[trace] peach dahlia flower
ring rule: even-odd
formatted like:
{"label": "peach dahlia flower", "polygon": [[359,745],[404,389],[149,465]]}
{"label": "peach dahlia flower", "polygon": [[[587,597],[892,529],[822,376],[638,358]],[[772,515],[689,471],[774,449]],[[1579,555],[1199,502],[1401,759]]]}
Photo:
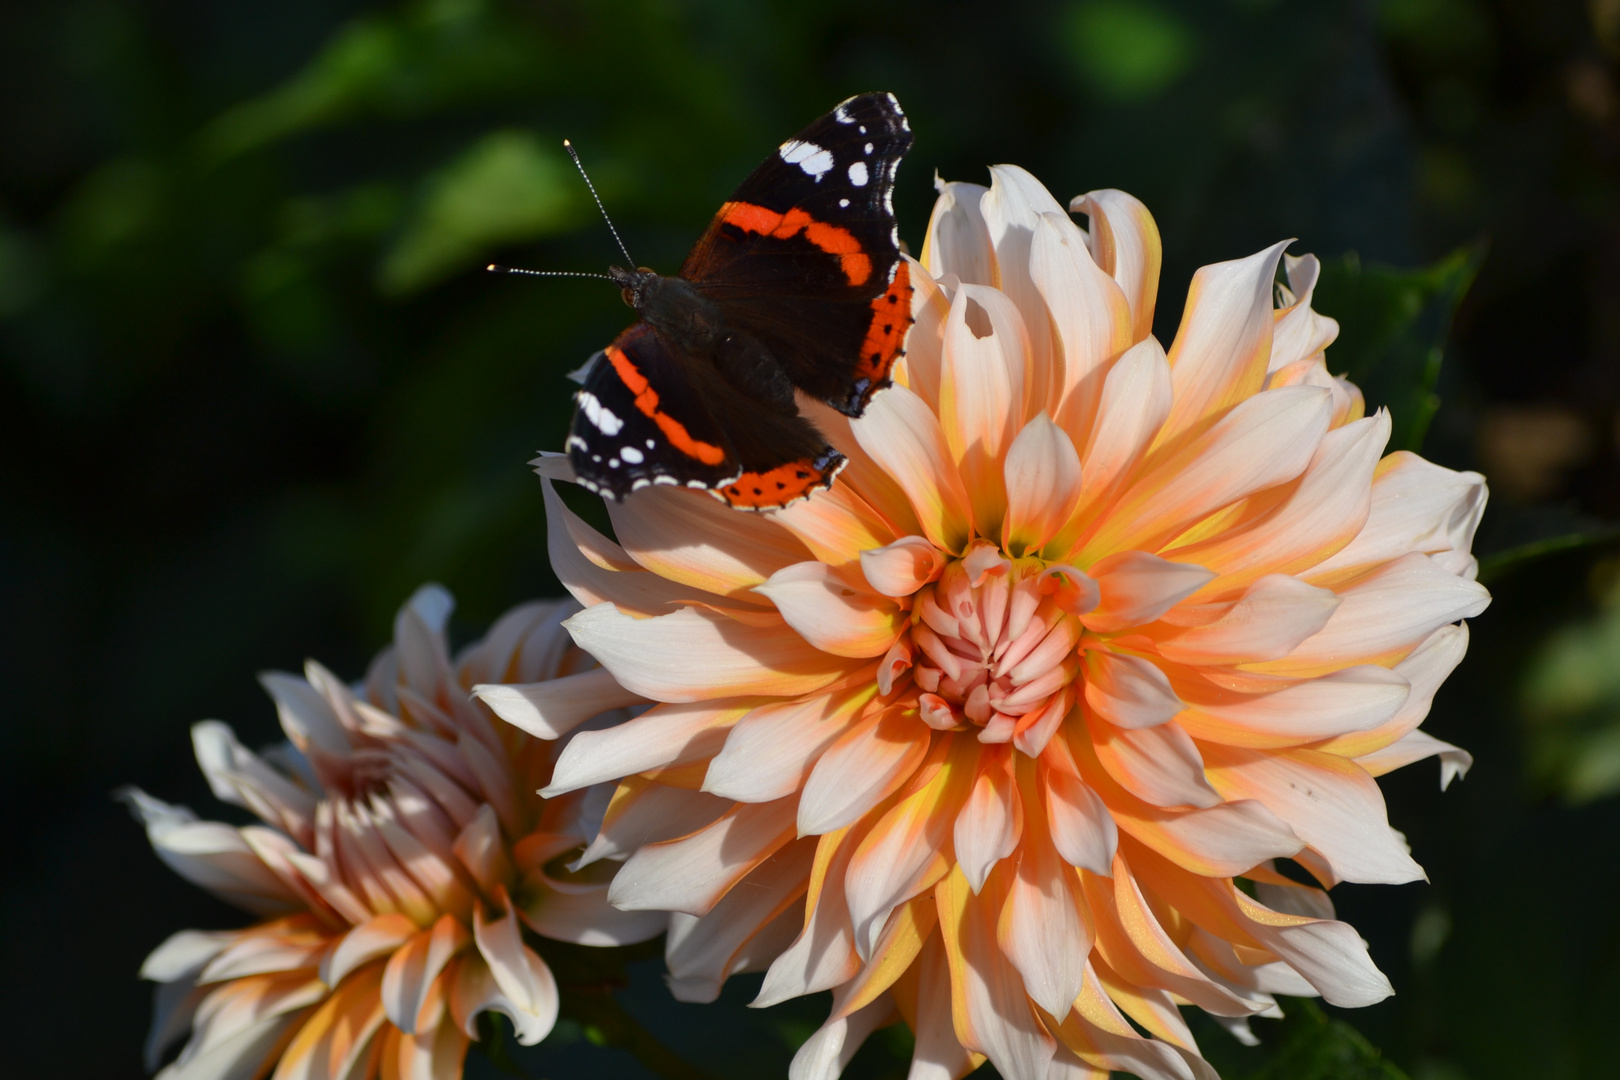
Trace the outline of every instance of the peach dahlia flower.
{"label": "peach dahlia flower", "polygon": [[523,604],[498,621],[485,639],[450,660],[443,630],[453,602],[446,591],[430,585],[418,591],[396,617],[394,646],[376,657],[362,685],[348,686],[312,660],[301,677],[276,672],[263,677],[290,742],[260,756],[242,747],[226,725],[210,720],[192,729],[196,755],[216,797],[251,811],[265,823],[240,828],[209,821],[132,789],[127,794],[159,856],[182,876],[264,919],[243,930],[178,932],[146,958],[141,974],[161,984],[147,1054],[154,1069],[167,1046],[189,1031],[190,1038],[159,1080],[248,1080],[273,1074],[279,1080],[443,1080],[459,1077],[478,1014],[491,1009],[510,1017],[519,1041],[531,1045],[549,1033],[558,1011],[558,990],[547,966],[523,940],[523,927],[553,939],[602,946],[645,940],[663,931],[666,917],[618,911],[604,903],[605,885],[573,880],[552,862],[595,832],[586,791],[544,804],[532,792],[550,779],[555,747],[498,722],[468,695],[478,682],[546,680],[591,666],[559,626],[578,607],[570,602]]}
{"label": "peach dahlia flower", "polygon": [[1323,366],[1337,324],[1309,308],[1317,260],[1288,259],[1289,291],[1273,284],[1284,245],[1197,272],[1169,353],[1150,335],[1161,250],[1152,217],[1128,194],[1100,190],[1074,200],[1087,232],[1025,171],[1000,166],[990,186],[943,184],[920,262],[912,265],[915,321],[896,381],[855,421],[805,405],[851,464],[833,489],[769,517],[739,515],[700,493],[654,488],[609,508],[618,543],[593,532],[548,489],[553,565],[584,608],[566,626],[624,687],[658,704],[621,726],[578,734],[560,756],[547,796],[621,779],[588,858],[623,858],[608,897],[623,909],[673,911],[666,955],[677,997],[710,1000],[732,972],[765,969],[758,1005],[831,988],[833,1013],[794,1059],[795,1079],[835,1077],[870,1030],[901,1018],[915,1031],[914,1080],[960,1076],[987,1057],[1008,1080],[1098,1077],[1113,1069],[1153,1078],[1212,1077],[1178,1008],[1194,1004],[1247,1040],[1246,1016],[1276,1015],[1279,992],[1363,1006],[1392,992],[1352,927],[1334,920],[1328,894],[1280,871],[1274,860],[1291,859],[1319,881],[1407,882],[1423,875],[1387,818],[1375,775],[1439,753],[1448,779],[1467,755],[1417,730],[1438,686],[1464,654],[1467,618],[1489,603],[1467,549],[1486,496],[1482,478],[1384,450],[1390,422]]}

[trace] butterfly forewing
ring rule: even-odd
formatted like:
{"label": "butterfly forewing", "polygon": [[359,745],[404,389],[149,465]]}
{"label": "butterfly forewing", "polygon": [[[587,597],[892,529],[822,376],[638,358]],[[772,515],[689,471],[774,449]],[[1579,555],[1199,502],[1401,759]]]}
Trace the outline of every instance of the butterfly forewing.
{"label": "butterfly forewing", "polygon": [[872,394],[886,385],[911,321],[909,270],[899,253],[892,197],[896,168],[913,141],[909,126],[892,94],[865,94],[849,99],[784,143],[738,187],[686,261],[681,275],[722,308],[729,324],[761,338],[796,387],[849,415],[859,416]]}

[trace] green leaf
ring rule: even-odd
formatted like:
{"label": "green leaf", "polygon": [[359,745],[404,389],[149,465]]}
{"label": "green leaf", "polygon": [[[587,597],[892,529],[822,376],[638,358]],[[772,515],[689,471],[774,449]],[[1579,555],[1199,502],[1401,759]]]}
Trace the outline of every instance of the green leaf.
{"label": "green leaf", "polygon": [[1620,540],[1620,526],[1609,528],[1572,532],[1531,541],[1490,554],[1480,559],[1478,579],[1481,583],[1489,584],[1522,565],[1545,556],[1571,550],[1600,545]]}
{"label": "green leaf", "polygon": [[483,137],[441,172],[427,179],[415,213],[407,221],[399,238],[382,262],[378,283],[385,294],[400,295],[413,292],[464,269],[486,262],[490,251],[504,245],[537,238],[567,228],[580,197],[577,178],[561,163],[561,148],[543,149],[535,135],[521,131],[499,131]]}
{"label": "green leaf", "polygon": [[1285,1016],[1280,1035],[1265,1036],[1267,1042],[1276,1045],[1265,1065],[1248,1075],[1248,1080],[1406,1080],[1406,1074],[1387,1060],[1358,1032],[1344,1021],[1329,1018],[1316,1002],[1306,999],[1290,999],[1284,1003]]}
{"label": "green leaf", "polygon": [[1362,263],[1354,251],[1324,264],[1312,306],[1340,322],[1340,335],[1327,353],[1330,370],[1348,376],[1364,393],[1369,408],[1388,407],[1394,425],[1389,448],[1417,451],[1440,402],[1436,390],[1445,343],[1455,311],[1474,279],[1485,252],[1480,247],[1461,248],[1426,268],[1407,270]]}

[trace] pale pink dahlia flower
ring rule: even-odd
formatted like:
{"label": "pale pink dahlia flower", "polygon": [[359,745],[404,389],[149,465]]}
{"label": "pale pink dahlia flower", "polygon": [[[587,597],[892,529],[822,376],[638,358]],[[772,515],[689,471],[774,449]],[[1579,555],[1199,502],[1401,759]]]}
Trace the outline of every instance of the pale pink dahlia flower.
{"label": "pale pink dahlia flower", "polygon": [[127,794],[159,856],[182,876],[265,919],[240,931],[181,931],[148,956],[141,974],[161,984],[147,1054],[155,1069],[166,1047],[189,1031],[190,1038],[159,1080],[243,1080],[272,1075],[279,1080],[444,1080],[459,1077],[478,1014],[491,1009],[510,1017],[519,1041],[530,1045],[549,1033],[558,1011],[558,989],[546,964],[523,939],[523,927],[557,940],[604,946],[646,940],[662,931],[667,919],[654,913],[617,911],[604,902],[605,885],[575,879],[553,862],[596,830],[586,791],[546,803],[532,793],[550,779],[555,747],[498,722],[468,695],[478,682],[554,679],[593,666],[560,627],[578,606],[560,601],[519,606],[497,622],[486,638],[450,660],[443,628],[453,602],[444,590],[431,586],[419,590],[396,618],[394,646],[376,657],[363,684],[350,687],[312,660],[301,677],[277,673],[263,676],[290,742],[260,756],[242,747],[226,725],[211,720],[192,729],[197,758],[217,798],[250,810],[265,823],[240,828],[204,820],[134,789]]}
{"label": "pale pink dahlia flower", "polygon": [[1486,496],[1482,478],[1384,450],[1390,422],[1323,366],[1337,325],[1308,307],[1318,261],[1289,259],[1290,292],[1273,281],[1285,245],[1198,271],[1169,354],[1150,336],[1160,256],[1157,230],[1142,204],[1117,190],[1077,198],[1087,232],[1025,171],[997,167],[991,187],[944,184],[913,281],[915,325],[896,381],[856,422],[807,404],[850,465],[834,489],[769,517],[742,516],[701,493],[653,488],[609,509],[617,544],[573,517],[548,487],[553,565],[584,608],[567,627],[624,687],[658,704],[624,725],[577,735],[560,756],[548,796],[623,777],[588,857],[624,858],[608,897],[624,909],[674,911],[666,954],[676,995],[704,1001],[735,971],[767,969],[759,1005],[831,988],[833,1014],[796,1056],[794,1078],[833,1078],[872,1029],[901,1017],[916,1033],[913,1079],[957,1077],[988,1057],[1008,1080],[1098,1077],[1113,1069],[1153,1078],[1213,1076],[1177,1007],[1196,1004],[1247,1040],[1246,1016],[1277,1014],[1273,994],[1319,995],[1338,1005],[1368,1005],[1392,992],[1352,927],[1333,920],[1328,895],[1279,872],[1273,860],[1291,857],[1319,881],[1404,882],[1423,876],[1387,819],[1375,775],[1438,752],[1449,777],[1467,755],[1417,730],[1440,683],[1464,655],[1466,619],[1487,606],[1468,547]]}

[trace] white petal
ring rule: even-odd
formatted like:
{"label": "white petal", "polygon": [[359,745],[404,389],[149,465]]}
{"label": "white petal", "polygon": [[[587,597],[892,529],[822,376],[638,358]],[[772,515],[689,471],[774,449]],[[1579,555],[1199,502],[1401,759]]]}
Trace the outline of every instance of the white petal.
{"label": "white petal", "polygon": [[841,662],[815,650],[789,625],[749,625],[706,610],[688,608],[642,620],[622,613],[609,603],[581,610],[564,624],[581,648],[592,654],[628,691],[665,702],[692,702],[742,694],[795,695],[818,690],[844,673]]}
{"label": "white petal", "polygon": [[1124,192],[1113,189],[1101,189],[1074,198],[1070,205],[1071,212],[1083,213],[1089,216],[1092,251],[1098,266],[1113,276],[1127,298],[1133,319],[1132,342],[1141,341],[1151,334],[1161,259],[1160,236],[1152,216],[1140,201]]}
{"label": "white petal", "polygon": [[1211,807],[1222,800],[1205,778],[1202,758],[1190,737],[1177,724],[1169,723],[1133,729],[1115,727],[1105,722],[1094,722],[1091,726],[1097,758],[1120,785],[1144,801],[1159,807]]}
{"label": "white petal", "polygon": [[1148,659],[1105,649],[1088,649],[1085,655],[1084,695],[1088,705],[1111,723],[1121,728],[1142,728],[1164,723],[1179,713],[1185,706],[1176,696],[1168,679],[1161,670]]}
{"label": "white petal", "polygon": [[990,285],[996,281],[995,256],[981,209],[981,200],[988,189],[981,185],[962,182],[942,182],[936,175],[935,185],[939,192],[925,236],[921,262],[935,279],[950,274],[965,282]]}
{"label": "white petal", "polygon": [[701,702],[658,706],[629,721],[603,730],[579,732],[565,745],[555,767],[550,785],[541,794],[550,798],[583,787],[653,769],[684,764],[703,759],[719,751],[731,726],[746,712],[746,707]]}
{"label": "white petal", "polygon": [[606,669],[599,668],[557,679],[527,684],[481,684],[473,687],[473,695],[484,702],[503,720],[539,738],[555,739],[602,712],[629,705],[646,703],[647,699],[623,689]]}
{"label": "white petal", "polygon": [[1331,431],[1324,437],[1294,491],[1281,506],[1247,524],[1201,542],[1176,549],[1171,556],[1210,566],[1231,577],[1230,590],[1267,572],[1296,574],[1319,564],[1327,554],[1346,546],[1364,526],[1371,506],[1371,482],[1390,431],[1389,413],[1383,411]]}
{"label": "white petal", "polygon": [[1101,600],[1096,608],[1082,617],[1082,622],[1095,633],[1107,633],[1152,622],[1182,600],[1196,592],[1216,576],[1214,571],[1194,564],[1172,562],[1143,551],[1123,551],[1103,559],[1092,566],[1088,573],[1097,581]]}
{"label": "white petal", "polygon": [[[1081,505],[1092,506],[1128,478],[1157,435],[1170,410],[1173,399],[1170,372],[1166,355],[1157,340],[1149,336],[1127,350],[1108,370],[1103,383],[1096,421],[1077,443],[1083,447]],[[1070,427],[1071,436],[1078,434]]]}
{"label": "white petal", "polygon": [[865,694],[831,699],[821,696],[758,706],[747,714],[732,728],[720,753],[710,762],[702,789],[722,797],[752,803],[772,801],[800,790],[823,751],[850,727],[859,708],[866,702]]}
{"label": "white petal", "polygon": [[198,821],[190,810],[163,802],[131,787],[119,793],[145,826],[149,842],[160,859],[182,877],[247,910],[262,914],[277,913],[304,907],[303,899],[291,890],[254,852],[237,828],[218,823]]}
{"label": "white petal", "polygon": [[1263,670],[1302,673],[1353,662],[1388,662],[1416,646],[1441,626],[1480,614],[1490,604],[1490,594],[1474,581],[1458,577],[1437,565],[1432,557],[1414,552],[1338,590],[1343,600],[1322,631],[1303,642],[1287,657],[1268,665]]}
{"label": "white petal", "polygon": [[659,576],[704,591],[750,602],[749,590],[783,567],[809,558],[809,551],[790,534],[761,515],[738,514],[709,496],[686,489],[655,485],[636,493],[636,498],[606,504],[619,543],[636,562]]}
{"label": "white petal", "polygon": [[886,597],[857,588],[818,560],[786,566],[754,589],[774,603],[786,622],[815,648],[835,655],[862,658],[882,655],[891,646],[905,622],[899,607]]}
{"label": "white petal", "polygon": [[[1044,770],[1044,789],[1048,824],[1054,846],[1066,863],[1098,874],[1110,875],[1118,839],[1116,824],[1110,810],[1080,777],[1066,770],[1053,768]],[[1048,753],[1060,743],[1055,739],[1049,746]]]}
{"label": "white petal", "polygon": [[532,1045],[549,1032],[556,1019],[559,1003],[557,986],[550,970],[540,958],[522,942],[521,931],[516,913],[510,909],[497,920],[485,921],[481,908],[474,908],[474,936],[478,949],[499,991],[523,1016],[522,1022],[514,1017],[518,1040],[522,1045]]}
{"label": "white petal", "polygon": [[1033,829],[1022,845],[1017,874],[1013,877],[999,921],[997,935],[1001,950],[1022,975],[1029,996],[1048,1013],[1061,1018],[1067,1014],[1081,989],[1086,959],[1092,943],[1092,929],[1081,915],[1076,875],[1062,862],[1047,837]]}
{"label": "white petal", "polygon": [[734,805],[707,793],[655,783],[636,776],[622,783],[614,794],[599,832],[572,867],[576,869],[605,858],[625,859],[645,844],[670,840],[698,832],[716,821]]}
{"label": "white petal", "polygon": [[[1313,742],[1350,732],[1370,729],[1393,717],[1409,696],[1410,685],[1400,674],[1380,666],[1364,665],[1344,669],[1266,694],[1227,695],[1219,702],[1189,702],[1190,707],[1181,714],[1178,721],[1195,737],[1208,741],[1259,748]],[[1184,687],[1183,698],[1192,696]]]}
{"label": "white petal", "polygon": [[1314,587],[1283,573],[1260,578],[1222,617],[1211,623],[1190,629],[1159,643],[1159,650],[1169,660],[1196,665],[1224,665],[1276,659],[1293,651],[1300,643],[1322,629],[1340,603],[1340,597],[1330,590]]}
{"label": "white petal", "polygon": [[1465,750],[1433,737],[1420,730],[1415,730],[1387,747],[1356,759],[1356,763],[1373,776],[1378,776],[1431,756],[1440,756],[1441,789],[1445,790],[1452,780],[1466,776],[1473,763],[1472,755]]}
{"label": "white petal", "polygon": [[1474,472],[1458,472],[1432,464],[1409,452],[1397,451],[1383,460],[1374,479],[1370,514],[1360,533],[1346,547],[1311,570],[1313,578],[1339,578],[1360,569],[1397,559],[1413,551],[1426,553],[1467,552],[1486,503],[1487,494],[1483,476]]}
{"label": "white petal", "polygon": [[1133,322],[1128,300],[1118,284],[1094,262],[1083,233],[1066,214],[1044,212],[1034,227],[1030,267],[1031,277],[1049,309],[1058,340],[1061,363],[1055,363],[1061,383],[1049,391],[1053,414],[1064,417],[1064,425],[1084,438],[1092,426],[1109,362],[1133,344]]}
{"label": "white petal", "polygon": [[985,880],[994,866],[1017,848],[1022,830],[1023,808],[1012,771],[1013,759],[1010,753],[989,748],[982,756],[980,770],[967,800],[958,814],[954,826],[955,856],[975,894],[981,890]]}
{"label": "white petal", "polygon": [[1266,374],[1273,329],[1273,283],[1278,260],[1289,241],[1283,241],[1247,258],[1204,266],[1194,274],[1181,323],[1169,353],[1175,401],[1164,431],[1169,438],[1193,428],[1209,417],[1251,397],[1261,389]]}
{"label": "white petal", "polygon": [[1309,254],[1299,257],[1284,255],[1287,274],[1295,300],[1289,307],[1276,313],[1271,354],[1268,367],[1272,371],[1322,352],[1337,338],[1339,327],[1336,321],[1313,311],[1309,305],[1320,274],[1320,263],[1316,256]]}
{"label": "white petal", "polygon": [[680,913],[672,914],[665,952],[671,991],[678,1001],[707,1002],[715,1000],[725,979],[737,971],[761,969],[785,947],[803,918],[799,898],[805,893],[817,842],[807,839],[788,844],[726,893],[707,915],[700,917]]}
{"label": "white petal", "polygon": [[[458,967],[455,981],[450,988],[451,1011],[469,1038],[477,1038],[476,1016],[486,1011],[500,1012],[511,1020],[517,1041],[523,1046],[535,1045],[549,1033],[555,1022],[559,1001],[555,985],[548,968],[534,953],[520,943],[517,948],[522,951],[514,955],[506,950],[507,942],[500,942],[502,976],[498,977],[485,954],[467,956]],[[507,990],[502,978],[525,991],[532,991],[536,1000],[516,999]],[[514,974],[521,966],[522,974]]]}
{"label": "white petal", "polygon": [[1404,843],[1388,824],[1383,798],[1374,779],[1356,764],[1333,755],[1307,750],[1260,752],[1209,745],[1207,759],[1211,779],[1228,799],[1257,798],[1288,824],[1296,834],[1326,859],[1339,879],[1358,882],[1399,884],[1425,878],[1422,870],[1411,858]]}
{"label": "white petal", "polygon": [[895,1009],[893,1001],[885,994],[850,1015],[828,1021],[802,1044],[792,1060],[788,1075],[790,1080],[836,1080],[870,1033],[894,1019]]}
{"label": "white petal", "polygon": [[639,848],[616,875],[608,893],[609,902],[622,909],[679,911],[701,916],[710,910],[725,892],[794,836],[795,799],[790,798],[763,804],[739,804],[718,821],[689,836]]}
{"label": "white petal", "polygon": [[899,711],[888,711],[867,717],[833,743],[817,761],[801,793],[798,811],[798,831],[801,836],[825,834],[851,823],[895,789],[916,769],[926,755],[930,744],[927,730]]}
{"label": "white petal", "polygon": [[1035,177],[1016,165],[991,166],[992,184],[981,200],[981,208],[996,254],[998,275],[993,284],[1017,306],[1028,329],[1033,380],[1031,384],[1037,400],[1048,400],[1054,365],[1051,320],[1045,302],[1030,273],[1034,229],[1048,212],[1066,220],[1065,210]]}

